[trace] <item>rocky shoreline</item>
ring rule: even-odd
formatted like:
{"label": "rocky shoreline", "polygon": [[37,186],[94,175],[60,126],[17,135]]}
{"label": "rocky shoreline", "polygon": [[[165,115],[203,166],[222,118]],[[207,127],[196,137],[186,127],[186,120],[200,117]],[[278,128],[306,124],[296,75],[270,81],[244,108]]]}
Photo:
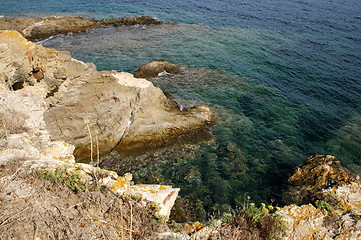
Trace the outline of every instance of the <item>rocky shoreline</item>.
{"label": "rocky shoreline", "polygon": [[140,16],[132,17],[127,16],[127,17],[108,19],[97,20],[92,18],[80,17],[63,17],[53,16],[37,18],[0,18],[0,30],[14,30],[19,32],[26,38],[31,41],[44,39],[53,36],[61,34],[75,33],[92,29],[102,26],[116,26],[114,27],[122,26],[145,25],[159,25],[164,23],[155,18],[144,15]]}
{"label": "rocky shoreline", "polygon": [[[76,17],[53,17],[26,19],[0,19],[0,29],[11,29],[19,31],[0,30],[0,122],[0,207],[5,216],[0,218],[0,229],[2,236],[41,239],[56,231],[60,231],[52,238],[80,238],[103,237],[120,238],[123,230],[115,229],[112,224],[123,220],[123,214],[113,215],[115,210],[102,205],[102,212],[93,209],[91,213],[80,212],[82,201],[87,203],[83,211],[105,200],[89,203],[76,194],[70,193],[66,196],[50,195],[48,199],[42,197],[53,191],[44,183],[34,179],[35,174],[47,177],[61,173],[63,177],[73,176],[71,187],[78,191],[89,190],[87,186],[96,186],[101,191],[82,196],[92,197],[96,194],[107,196],[106,202],[115,206],[121,197],[131,208],[136,205],[143,208],[151,203],[158,205],[153,210],[159,220],[166,221],[180,189],[171,186],[134,184],[130,173],[122,175],[98,167],[100,157],[114,150],[124,154],[134,154],[178,142],[182,137],[187,140],[197,138],[191,134],[199,134],[209,140],[209,128],[214,122],[214,115],[207,106],[195,106],[189,109],[180,109],[178,105],[150,82],[142,78],[136,78],[130,73],[111,71],[97,71],[94,64],[81,62],[71,57],[70,53],[47,48],[28,41],[65,33],[82,31],[105,25],[162,24],[159,20],[145,16],[132,18],[128,17],[109,20],[98,20]],[[358,176],[343,168],[333,155],[315,155],[306,160],[304,166],[299,167],[289,179],[289,187],[284,195],[289,204],[274,211],[282,219],[284,230],[282,239],[361,239],[361,183]],[[167,229],[153,230],[164,233],[153,239],[213,239],[221,233],[222,222],[213,226],[196,227],[190,232],[169,233]],[[167,71],[179,72],[175,66],[160,62],[155,73],[151,72],[149,76]],[[59,202],[66,201],[71,197],[72,205],[58,205],[49,198],[57,198]],[[58,227],[53,228],[40,220],[50,215],[53,220],[46,220]],[[21,201],[21,210],[10,207]],[[76,214],[84,214],[81,220],[74,221]],[[260,211],[267,212],[272,208],[260,207]],[[139,73],[138,77],[148,77],[145,73]],[[136,200],[124,200],[124,195]],[[34,217],[35,211],[43,211]],[[39,207],[38,198],[44,206]],[[23,235],[15,235],[22,231]],[[25,213],[32,217],[26,218]],[[127,220],[130,225],[133,220]]]}
{"label": "rocky shoreline", "polygon": [[[120,152],[133,153],[166,145],[183,135],[188,135],[201,129],[207,129],[215,117],[207,106],[196,106],[192,109],[185,111],[181,111],[175,102],[167,98],[161,90],[145,79],[134,78],[132,74],[112,71],[97,71],[94,64],[84,63],[71,58],[69,53],[46,48],[27,41],[19,34],[13,31],[1,31],[1,67],[5,70],[0,73],[1,85],[4,93],[26,92],[30,89],[36,89],[43,94],[42,109],[36,109],[36,115],[41,117],[44,122],[40,128],[50,133],[52,140],[66,141],[74,145],[76,158],[80,161],[84,161],[89,158],[90,147],[89,134],[96,134],[101,156],[106,154],[115,149]],[[20,109],[16,106],[11,106],[11,111],[24,112],[23,106],[19,105]],[[26,112],[27,118],[32,118],[33,112]],[[88,121],[89,133],[86,129],[87,124],[83,121]],[[38,99],[31,99],[28,101],[38,101]],[[3,101],[8,101],[5,96]],[[9,111],[7,108],[2,111]]]}

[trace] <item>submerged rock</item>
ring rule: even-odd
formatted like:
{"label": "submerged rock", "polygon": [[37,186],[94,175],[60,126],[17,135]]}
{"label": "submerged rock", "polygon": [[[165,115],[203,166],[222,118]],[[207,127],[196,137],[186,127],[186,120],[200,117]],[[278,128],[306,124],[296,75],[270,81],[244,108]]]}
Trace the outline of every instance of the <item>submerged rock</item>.
{"label": "submerged rock", "polygon": [[80,32],[98,27],[103,25],[105,26],[109,25],[118,26],[147,25],[158,25],[163,23],[159,20],[145,15],[142,16],[107,19],[100,20],[84,17],[78,17],[54,16],[35,18],[0,18],[0,30],[16,30],[29,40],[44,39],[55,35]]}
{"label": "submerged rock", "polygon": [[122,26],[144,25],[159,25],[163,23],[159,19],[145,15],[139,15],[141,16],[132,17],[128,16],[120,18],[106,19],[104,19],[99,21],[101,25],[105,25]]}
{"label": "submerged rock", "polygon": [[179,74],[180,72],[180,67],[175,64],[165,61],[153,61],[140,66],[139,69],[133,75],[137,78],[150,78],[158,76],[160,74]]}

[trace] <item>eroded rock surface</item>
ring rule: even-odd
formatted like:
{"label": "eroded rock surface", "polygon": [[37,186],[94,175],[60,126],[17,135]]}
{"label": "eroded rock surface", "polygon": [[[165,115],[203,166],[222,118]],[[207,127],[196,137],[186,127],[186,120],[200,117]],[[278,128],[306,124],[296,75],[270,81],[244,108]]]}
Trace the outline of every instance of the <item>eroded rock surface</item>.
{"label": "eroded rock surface", "polygon": [[[65,141],[75,145],[75,154],[78,160],[89,161],[90,157],[91,135],[93,145],[97,143],[101,156],[115,149],[120,152],[132,153],[165,145],[182,135],[192,134],[200,129],[207,129],[214,117],[209,108],[205,106],[198,106],[188,111],[180,111],[175,103],[166,97],[162,91],[147,80],[134,78],[132,74],[112,71],[96,71],[94,64],[87,64],[73,59],[68,52],[62,52],[46,48],[28,41],[15,31],[0,31],[0,70],[0,86],[3,90],[4,96],[9,91],[21,91],[25,93],[29,91],[42,91],[42,109],[32,113],[39,118],[43,118],[46,125],[41,127],[50,133],[51,139]],[[41,68],[41,79],[37,74]],[[20,111],[15,104],[13,110]],[[6,96],[2,99],[7,102]]]}
{"label": "eroded rock surface", "polygon": [[328,214],[310,204],[300,206],[290,205],[283,208],[278,212],[282,217],[285,224],[286,231],[284,239],[288,240],[299,239],[313,239],[317,240],[330,239],[360,239],[361,235],[360,222],[352,218],[351,214],[344,213],[340,214]]}
{"label": "eroded rock surface", "polygon": [[[99,154],[96,154],[97,144],[102,153],[108,151],[117,146],[122,139],[132,139],[133,133],[138,140],[143,134],[150,138],[152,130],[157,136],[159,129],[166,135],[167,129],[182,128],[189,130],[194,127],[204,124],[208,121],[210,111],[181,114],[179,110],[172,108],[172,103],[164,96],[163,92],[144,79],[135,79],[130,73],[106,72],[97,72],[93,64],[86,64],[71,58],[68,52],[59,52],[53,49],[48,49],[26,40],[20,33],[13,31],[0,31],[0,143],[0,166],[7,166],[20,159],[22,163],[18,170],[29,174],[31,169],[41,169],[53,172],[63,168],[70,173],[79,175],[85,183],[102,186],[119,195],[129,195],[139,197],[143,203],[152,202],[156,203],[159,209],[157,213],[163,218],[167,219],[180,189],[162,185],[133,185],[130,180],[119,176],[115,172],[103,170],[96,167]],[[72,143],[77,144],[78,152],[85,151],[81,156],[93,165],[75,162],[74,151],[75,147]],[[33,69],[41,69],[43,75],[40,79]],[[92,159],[89,149],[92,144],[94,154]],[[90,139],[91,133],[93,137],[91,145]],[[143,121],[144,117],[151,122]],[[140,130],[133,129],[133,125]]]}
{"label": "eroded rock surface", "polygon": [[333,156],[329,155],[317,155],[308,158],[303,166],[297,168],[292,176],[288,180],[290,187],[286,196],[288,200],[292,203],[300,204],[307,203],[311,201],[321,192],[325,189],[334,188],[354,182],[359,182],[356,175],[353,174],[348,170],[340,165],[342,164]]}
{"label": "eroded rock surface", "polygon": [[30,40],[43,39],[54,35],[80,32],[98,27],[102,25],[106,26],[109,25],[117,26],[146,25],[155,25],[162,24],[162,22],[155,18],[143,15],[142,16],[130,17],[129,16],[120,18],[97,20],[91,18],[81,17],[59,17],[55,16],[36,18],[0,18],[0,30],[14,30],[23,34],[23,36]]}
{"label": "eroded rock surface", "polygon": [[286,195],[288,201],[298,204],[305,204],[300,206],[294,204],[283,207],[278,213],[282,217],[286,224],[286,239],[361,239],[361,223],[360,219],[361,207],[361,184],[359,177],[349,171],[345,168],[341,166],[340,162],[336,160],[336,157],[329,155],[316,155],[307,159],[304,166],[298,167],[289,179],[290,187]]}

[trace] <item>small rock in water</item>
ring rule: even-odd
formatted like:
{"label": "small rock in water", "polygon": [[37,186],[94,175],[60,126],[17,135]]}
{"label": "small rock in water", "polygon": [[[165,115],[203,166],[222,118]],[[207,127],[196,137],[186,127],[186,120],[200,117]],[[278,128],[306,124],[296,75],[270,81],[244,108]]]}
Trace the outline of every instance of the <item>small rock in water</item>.
{"label": "small rock in water", "polygon": [[137,78],[150,78],[158,76],[163,76],[169,74],[179,74],[180,72],[180,67],[175,64],[165,61],[153,61],[148,63],[147,63],[138,68],[138,70],[133,75]]}

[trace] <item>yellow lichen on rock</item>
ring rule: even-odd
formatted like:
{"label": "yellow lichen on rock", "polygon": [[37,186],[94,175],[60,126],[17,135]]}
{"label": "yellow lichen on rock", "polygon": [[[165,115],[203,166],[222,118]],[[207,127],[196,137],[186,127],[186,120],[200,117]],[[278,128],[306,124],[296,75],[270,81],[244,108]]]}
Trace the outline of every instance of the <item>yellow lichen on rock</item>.
{"label": "yellow lichen on rock", "polygon": [[309,204],[301,206],[293,205],[288,205],[281,209],[278,213],[282,218],[286,224],[286,235],[285,239],[312,239],[316,240],[327,239],[331,239],[324,233],[328,229],[324,230],[323,223],[325,217],[322,213],[320,209],[316,209],[313,205]]}
{"label": "yellow lichen on rock", "polygon": [[23,42],[28,42],[19,32],[10,30],[0,30],[0,36],[1,38],[15,40],[13,39],[19,40]]}
{"label": "yellow lichen on rock", "polygon": [[112,185],[111,189],[114,191],[121,189],[123,190],[124,188],[125,190],[126,182],[124,177],[119,177],[115,180],[117,181]]}

